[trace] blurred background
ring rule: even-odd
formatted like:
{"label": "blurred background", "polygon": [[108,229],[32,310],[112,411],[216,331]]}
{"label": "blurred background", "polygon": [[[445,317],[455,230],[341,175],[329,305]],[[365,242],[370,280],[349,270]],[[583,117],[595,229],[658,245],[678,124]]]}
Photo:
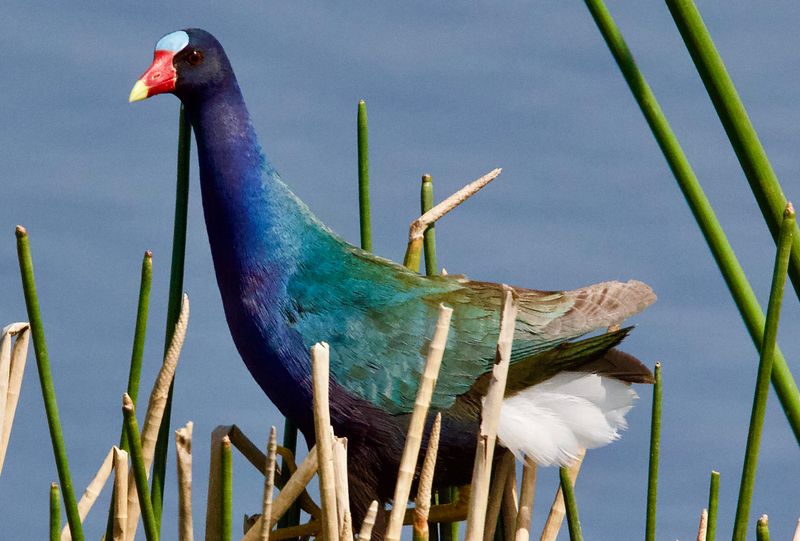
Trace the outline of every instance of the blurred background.
{"label": "blurred background", "polygon": [[[129,106],[129,89],[151,61],[153,45],[165,33],[192,25],[216,34],[232,61],[266,153],[284,179],[326,224],[357,244],[356,101],[365,98],[369,112],[374,252],[396,260],[402,259],[409,222],[418,215],[419,175],[432,173],[437,201],[498,165],[505,170],[496,182],[437,225],[439,262],[453,274],[541,289],[567,289],[609,279],[640,279],[654,287],[660,301],[632,322],[639,326],[623,346],[650,365],[662,360],[665,381],[658,538],[694,538],[701,509],[706,506],[710,470],[721,470],[720,537],[730,534],[756,373],[757,354],[678,187],[585,6],[579,2],[349,2],[339,5],[308,1],[223,3],[198,0],[191,3],[144,2],[85,5],[36,1],[6,4],[0,24],[0,44],[3,48],[0,119],[0,325],[27,320],[16,261],[14,226],[23,223],[29,230],[44,322],[76,494],[80,495],[120,432],[120,399],[127,378],[142,253],[154,250],[154,277],[141,397],[151,389],[163,346],[174,201],[178,100],[166,95]],[[750,190],[665,5],[612,1],[608,5],[684,147],[764,307],[776,251]],[[195,421],[194,478],[195,525],[202,531],[210,433],[215,425],[236,423],[261,446],[270,425],[284,422],[247,373],[231,342],[213,273],[193,158],[185,286],[193,305],[188,337],[176,378],[173,425]],[[790,200],[798,201],[800,110],[797,106],[800,4],[778,0],[767,4],[699,2],[700,8]],[[589,453],[575,489],[586,539],[636,539],[643,533],[651,389],[639,386],[641,400],[629,415],[630,427],[619,442]],[[32,350],[0,488],[0,526],[4,540],[45,538],[49,483],[57,479]],[[768,408],[752,514],[769,513],[772,537],[788,539],[800,512],[800,463],[797,444],[773,395]],[[238,455],[234,464],[234,518],[260,510],[261,480]],[[788,287],[779,341],[796,376],[800,376],[800,314],[794,292]],[[533,529],[538,534],[556,488],[557,470],[541,470]],[[170,452],[163,538],[177,537],[174,450]],[[86,522],[87,536],[98,539],[105,525],[108,487]]]}

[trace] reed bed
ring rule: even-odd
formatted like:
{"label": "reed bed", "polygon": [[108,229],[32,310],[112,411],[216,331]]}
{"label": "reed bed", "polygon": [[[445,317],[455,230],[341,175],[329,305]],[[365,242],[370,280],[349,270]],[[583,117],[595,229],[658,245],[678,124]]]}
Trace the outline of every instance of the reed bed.
{"label": "reed bed", "polygon": [[[391,509],[373,502],[362,524],[352,524],[347,475],[347,441],[332,431],[328,401],[329,346],[323,342],[311,347],[316,444],[301,461],[296,455],[297,428],[287,420],[280,446],[276,427],[271,428],[264,453],[235,425],[218,426],[212,433],[204,532],[205,540],[275,541],[313,536],[328,541],[368,541],[380,513],[388,515],[385,539],[399,541],[407,524],[415,541],[455,541],[459,522],[466,522],[465,541],[525,541],[539,529],[532,523],[537,477],[536,464],[524,459],[519,484],[515,456],[496,445],[496,429],[505,387],[517,309],[513,289],[505,288],[497,351],[479,428],[471,485],[434,491],[432,482],[436,468],[441,414],[435,415],[412,509],[407,508],[420,457],[419,453],[449,329],[452,310],[443,305],[428,351],[401,459]],[[50,485],[49,539],[83,541],[82,524],[113,472],[114,478],[105,539],[131,541],[141,521],[147,541],[156,541],[162,533],[162,511],[174,375],[188,326],[189,304],[183,285],[191,130],[182,108],[179,118],[177,187],[164,361],[151,391],[140,434],[136,413],[152,276],[152,253],[144,253],[127,391],[123,396],[120,444],[112,447],[78,503],[72,485],[40,313],[28,231],[19,225],[16,232],[22,286],[30,323],[14,323],[3,328],[0,338],[0,474],[9,443],[30,343],[32,339],[59,483]],[[733,541],[746,540],[766,401],[771,383],[794,434],[800,442],[800,394],[776,341],[786,276],[800,294],[800,241],[793,206],[786,201],[777,178],[696,6],[691,0],[665,0],[756,197],[777,246],[768,309],[763,312],[696,175],[603,0],[586,0],[587,6],[644,115],[705,238],[758,351],[759,363],[734,525]],[[431,175],[423,175],[420,193],[421,216],[410,224],[404,264],[418,273],[424,253],[427,275],[438,274],[434,224],[501,174],[498,167],[435,205]],[[583,452],[572,465],[560,470],[560,480],[539,540],[554,541],[566,517],[571,541],[582,540],[576,482],[584,457]],[[656,363],[643,537],[648,541],[656,539],[662,385],[661,365]],[[193,541],[195,528],[192,516],[192,422],[174,432],[178,474],[178,531],[180,541]],[[246,520],[241,537],[233,532],[233,452],[241,453],[263,479],[263,498],[251,505],[261,512]],[[358,173],[361,246],[372,249],[367,114],[364,100],[357,107]],[[707,508],[701,511],[697,540],[714,541],[717,529],[720,473],[711,473]],[[769,540],[769,519],[763,514],[754,527],[757,540]],[[317,477],[320,500],[315,502],[306,488]],[[62,501],[68,523],[60,521]],[[793,539],[800,541],[800,520]],[[308,518],[301,524],[301,509]]]}

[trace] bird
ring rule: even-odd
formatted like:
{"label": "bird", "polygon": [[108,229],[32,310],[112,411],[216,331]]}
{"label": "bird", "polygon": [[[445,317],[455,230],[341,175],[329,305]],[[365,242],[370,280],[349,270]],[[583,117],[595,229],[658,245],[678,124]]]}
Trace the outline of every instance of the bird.
{"label": "bird", "polygon": [[[439,306],[444,303],[454,311],[438,380],[431,401],[431,411],[443,414],[435,486],[457,486],[469,483],[481,416],[481,403],[495,356],[503,294],[503,286],[458,275],[425,276],[349,244],[323,224],[282,180],[262,149],[230,61],[219,41],[207,31],[191,28],[168,33],[156,43],[152,64],[135,83],[128,100],[133,102],[168,92],[180,98],[195,134],[204,215],[218,287],[233,342],[255,381],[285,417],[295,422],[310,446],[315,444],[309,348],[317,342],[328,342],[330,350],[330,419],[335,435],[348,438],[348,477],[353,523],[359,524],[372,500],[390,501],[408,424]],[[656,301],[652,288],[637,280],[605,282],[572,290],[546,291],[513,287],[519,310],[515,326],[510,368],[498,428],[499,445],[542,465],[568,465],[583,449],[598,447],[618,439],[636,395],[631,383],[653,383],[653,375],[640,360],[615,348],[632,329],[620,324]],[[373,535],[381,538],[380,518]]]}

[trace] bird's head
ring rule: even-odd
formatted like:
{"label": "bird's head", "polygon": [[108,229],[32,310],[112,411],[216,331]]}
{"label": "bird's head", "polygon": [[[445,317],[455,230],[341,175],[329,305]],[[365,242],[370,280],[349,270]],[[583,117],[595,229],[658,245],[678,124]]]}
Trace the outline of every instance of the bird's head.
{"label": "bird's head", "polygon": [[153,62],[135,84],[129,96],[129,102],[139,101],[154,95],[165,93],[173,93],[184,101],[193,97],[212,92],[230,77],[232,72],[229,62],[222,47],[213,35],[201,29],[186,29],[167,34],[156,43]]}

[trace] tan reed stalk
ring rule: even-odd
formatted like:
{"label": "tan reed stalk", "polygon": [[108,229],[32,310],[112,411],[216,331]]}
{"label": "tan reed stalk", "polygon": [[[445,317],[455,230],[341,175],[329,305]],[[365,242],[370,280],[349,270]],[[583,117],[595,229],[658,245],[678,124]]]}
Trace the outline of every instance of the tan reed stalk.
{"label": "tan reed stalk", "polygon": [[178,484],[178,528],[180,541],[193,541],[192,491],[192,440],[193,424],[190,420],[184,427],[175,431],[176,445],[176,457]]}
{"label": "tan reed stalk", "polygon": [[797,525],[794,534],[793,533],[792,541],[800,541],[800,519],[798,519]]}
{"label": "tan reed stalk", "polygon": [[[565,515],[565,506],[562,492],[559,486],[539,541],[555,541],[556,539]],[[568,468],[569,477],[574,485],[585,455],[585,450],[581,450],[576,459]]]}
{"label": "tan reed stalk", "polygon": [[706,541],[708,521],[708,510],[704,508],[701,513],[701,515],[698,529],[698,533],[696,539],[698,541]]}
{"label": "tan reed stalk", "polygon": [[515,530],[519,504],[518,499],[516,469],[515,464],[510,470],[505,485],[502,498],[501,509],[504,528],[504,541],[514,541],[515,537]]}
{"label": "tan reed stalk", "polygon": [[[276,426],[272,426],[270,432],[267,448],[267,458],[264,471],[264,488],[262,510],[262,517],[270,517],[272,512],[275,473],[277,446]],[[270,531],[270,521],[264,520],[261,523],[259,532],[260,536],[259,541],[269,541]]]}
{"label": "tan reed stalk", "polygon": [[220,493],[221,485],[222,440],[230,433],[232,427],[229,425],[222,425],[216,427],[212,432],[211,437],[209,467],[209,476],[206,507],[205,532],[205,541],[220,541],[219,535],[220,527],[220,515],[219,500],[216,496]]}
{"label": "tan reed stalk", "polygon": [[415,501],[413,529],[413,541],[428,541],[429,535],[428,517],[431,505],[432,487],[438,451],[439,440],[441,427],[441,414],[439,411],[435,418],[431,430],[425,456],[419,477],[417,495]]}
{"label": "tan reed stalk", "polygon": [[497,168],[465,186],[426,212],[410,224],[407,249],[404,259],[404,266],[418,272],[420,267],[420,262],[423,244],[424,234],[428,227],[458,206],[493,180],[501,173],[503,169]]}
{"label": "tan reed stalk", "polygon": [[[270,529],[278,521],[300,495],[317,472],[317,446],[313,446],[308,452],[305,459],[300,464],[278,494],[277,498],[272,503],[272,515],[270,519]],[[258,541],[265,517],[261,516],[243,537],[241,541]],[[274,531],[269,538],[274,540],[279,539]]]}
{"label": "tan reed stalk", "polygon": [[354,538],[352,520],[352,516],[349,509],[346,509],[343,518],[341,525],[340,541],[353,541]]}
{"label": "tan reed stalk", "polygon": [[[81,522],[83,523],[91,508],[105,485],[113,467],[113,452],[114,446],[107,454],[97,472],[95,476],[90,482],[84,492],[78,504],[78,511]],[[71,541],[72,537],[68,527],[66,524],[61,531],[61,541]]]}
{"label": "tan reed stalk", "polygon": [[[356,541],[371,541],[372,532],[376,519],[379,505],[377,501],[373,501],[370,506],[365,516]],[[798,527],[800,528],[800,522]]]}
{"label": "tan reed stalk", "polygon": [[[170,344],[151,392],[141,435],[141,442],[145,471],[149,472],[152,463],[161,422],[168,399],[170,387],[173,379],[187,330],[189,314],[189,298],[185,293],[182,300],[181,309]],[[131,471],[128,483],[128,523],[127,530],[130,536],[135,536],[140,513],[139,501],[136,497],[136,488]]]}
{"label": "tan reed stalk", "polygon": [[114,490],[113,494],[115,506],[114,508],[115,512],[113,519],[113,541],[126,541],[127,515],[127,507],[126,503],[128,475],[128,453],[125,451],[115,446],[113,449],[114,486]]}
{"label": "tan reed stalk", "polygon": [[515,528],[515,541],[528,541],[530,538],[530,528],[535,496],[536,474],[537,472],[536,465],[533,461],[526,457],[523,468],[523,472],[520,491],[519,508]]}
{"label": "tan reed stalk", "polygon": [[518,308],[518,304],[513,289],[503,285],[504,297],[495,361],[492,371],[492,377],[482,407],[482,417],[472,476],[472,489],[465,536],[465,541],[482,541],[484,528],[491,470],[496,440],[496,434],[504,395]]}
{"label": "tan reed stalk", "polygon": [[[2,473],[3,465],[10,438],[10,434],[14,419],[26,363],[30,334],[30,328],[28,323],[12,323],[3,329],[2,334],[3,345],[8,340],[7,361],[4,361],[4,355],[1,351],[7,346],[0,346],[0,365],[7,364],[5,367],[0,366],[0,386],[5,386],[5,392],[0,388],[0,474]],[[15,336],[13,346],[11,346],[11,336]]]}
{"label": "tan reed stalk", "polygon": [[399,541],[408,500],[417,462],[428,410],[438,375],[445,348],[453,309],[440,304],[439,313],[433,337],[428,349],[426,361],[416,397],[408,429],[404,448],[400,463],[394,494],[392,508],[385,535],[386,541]]}
{"label": "tan reed stalk", "polygon": [[322,541],[323,541],[320,536],[320,522],[317,520],[313,520],[305,524],[297,525],[278,529],[272,532],[270,538],[274,541],[281,541],[287,539],[308,539],[313,536]]}
{"label": "tan reed stalk", "polygon": [[347,438],[333,438],[333,460],[337,507],[337,520],[340,526],[343,524],[345,512],[349,510],[349,487],[347,477]]}
{"label": "tan reed stalk", "polygon": [[313,405],[319,472],[320,499],[322,512],[322,528],[323,536],[326,541],[332,541],[338,537],[339,532],[337,516],[335,476],[333,460],[332,437],[332,428],[330,424],[329,395],[329,347],[327,343],[321,342],[311,347],[311,359],[313,394]]}
{"label": "tan reed stalk", "polygon": [[488,505],[486,513],[486,523],[483,538],[484,541],[492,541],[495,535],[498,519],[500,515],[503,501],[503,495],[510,471],[515,467],[515,459],[513,454],[507,450],[503,450],[502,457],[495,461],[494,471],[492,475],[491,483],[489,493]]}

